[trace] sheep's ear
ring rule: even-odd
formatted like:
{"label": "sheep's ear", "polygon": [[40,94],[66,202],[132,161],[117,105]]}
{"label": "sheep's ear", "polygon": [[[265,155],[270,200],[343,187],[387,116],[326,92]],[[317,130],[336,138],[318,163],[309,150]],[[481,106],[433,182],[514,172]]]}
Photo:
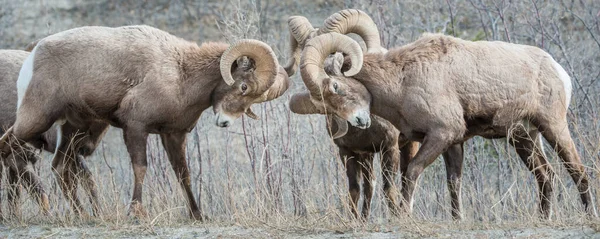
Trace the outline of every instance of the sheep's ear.
{"label": "sheep's ear", "polygon": [[310,93],[306,92],[302,93],[300,93],[294,94],[290,100],[289,105],[291,111],[297,114],[323,114],[313,103],[310,98]]}
{"label": "sheep's ear", "polygon": [[342,53],[338,52],[337,52],[333,54],[332,54],[325,59],[324,65],[324,69],[327,74],[331,76],[342,76],[342,68],[344,61],[344,57]]}

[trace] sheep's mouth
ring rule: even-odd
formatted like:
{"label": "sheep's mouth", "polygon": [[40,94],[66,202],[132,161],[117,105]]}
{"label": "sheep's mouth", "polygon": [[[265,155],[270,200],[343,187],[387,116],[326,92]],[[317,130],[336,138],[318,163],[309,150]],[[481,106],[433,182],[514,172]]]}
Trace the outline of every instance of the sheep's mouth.
{"label": "sheep's mouth", "polygon": [[362,129],[370,128],[371,124],[370,112],[365,110],[357,110],[355,113],[351,114],[348,120],[347,121],[353,126]]}
{"label": "sheep's mouth", "polygon": [[352,125],[354,126],[361,129],[365,129],[369,128],[371,124],[370,120],[364,123],[362,122],[357,122],[357,124],[356,125]]}
{"label": "sheep's mouth", "polygon": [[223,128],[229,127],[232,124],[233,120],[230,116],[221,113],[217,113],[216,116],[216,120],[215,122],[216,126]]}

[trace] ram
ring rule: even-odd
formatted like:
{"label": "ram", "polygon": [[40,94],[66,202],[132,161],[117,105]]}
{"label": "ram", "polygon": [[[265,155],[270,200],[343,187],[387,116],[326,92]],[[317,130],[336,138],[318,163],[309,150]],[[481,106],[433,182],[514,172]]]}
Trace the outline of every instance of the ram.
{"label": "ram", "polygon": [[101,27],[81,27],[54,34],[39,41],[21,68],[18,81],[18,109],[15,123],[0,140],[2,152],[9,148],[4,142],[8,135],[13,135],[18,139],[35,145],[41,142],[40,136],[54,124],[65,131],[65,122],[78,129],[105,129],[109,124],[123,129],[123,138],[131,158],[134,174],[134,186],[130,210],[137,217],[148,215],[142,205],[142,187],[147,167],[146,144],[148,134],[159,134],[168,157],[187,199],[189,212],[194,219],[202,220],[202,214],[194,198],[191,188],[190,176],[185,157],[186,134],[193,128],[202,112],[212,105],[216,118],[216,124],[220,127],[226,127],[243,114],[255,117],[250,108],[252,104],[272,100],[285,92],[289,85],[287,74],[279,64],[271,48],[266,44],[257,40],[241,40],[232,45],[221,43],[205,43],[201,45],[181,39],[161,30],[147,26],[126,26],[117,28]]}
{"label": "ram", "polygon": [[[19,184],[23,183],[24,185],[38,201],[43,211],[47,213],[49,209],[49,204],[47,195],[38,176],[33,169],[31,165],[35,163],[38,159],[37,155],[35,154],[34,149],[27,145],[22,145],[23,149],[2,157],[0,164],[0,183],[2,180],[2,175],[6,166],[8,172],[7,176],[8,180],[9,190],[7,190],[9,207],[12,211],[12,215],[18,215],[18,203],[20,196]],[[0,106],[0,130],[2,133],[14,123],[16,115],[16,103],[17,99],[16,84],[20,68],[25,59],[30,53],[26,51],[16,50],[0,50],[0,99],[2,103]]]}
{"label": "ram", "polygon": [[[412,157],[418,145],[410,144],[403,148],[401,156],[398,146],[399,131],[387,121],[373,115],[373,122],[369,129],[360,129],[353,127],[349,127],[346,121],[333,115],[326,118],[328,127],[336,145],[339,149],[339,156],[346,168],[350,198],[350,208],[355,217],[359,217],[357,205],[360,197],[360,181],[362,177],[363,204],[361,216],[363,220],[368,218],[372,197],[374,192],[372,183],[375,181],[373,169],[373,162],[374,154],[381,153],[382,167],[383,187],[390,212],[398,214],[398,193],[395,182],[399,166],[404,169]],[[349,9],[335,13],[325,20],[324,27],[316,30],[304,16],[293,16],[288,19],[290,34],[290,53],[291,57],[286,64],[285,68],[289,76],[295,74],[300,57],[300,53],[306,44],[312,37],[329,32],[337,32],[343,34],[355,33],[364,39],[368,52],[387,52],[386,48],[381,48],[377,27],[371,18],[364,11]],[[302,106],[293,103],[297,101],[293,97],[290,102],[290,108],[292,112],[302,114]],[[334,70],[334,61],[325,64],[327,73]]]}
{"label": "ram", "polygon": [[[55,173],[64,196],[69,199],[71,206],[76,213],[84,213],[76,193],[80,178],[89,197],[92,207],[93,214],[97,215],[98,207],[96,185],[90,171],[84,163],[83,158],[90,155],[95,149],[104,131],[85,130],[77,129],[67,135],[60,135],[67,140],[62,140],[62,144],[57,146],[57,135],[55,130],[50,130],[42,134],[42,144],[35,147],[56,154],[52,163],[53,172]],[[23,149],[14,149],[13,154],[3,157],[2,161],[8,169],[8,177],[11,190],[8,191],[8,200],[12,210],[18,209],[17,202],[20,196],[20,191],[18,190],[19,180],[30,190],[31,194],[41,202],[42,210],[47,212],[49,208],[47,196],[38,177],[32,169],[32,165],[37,161],[38,157],[31,145],[20,143],[15,145]],[[4,129],[14,124],[16,116],[17,92],[16,84],[20,68],[30,52],[17,50],[0,50],[0,89],[0,98],[3,102],[0,106],[0,126]],[[27,47],[29,51],[33,49],[34,44]],[[20,214],[15,210],[12,214]],[[73,128],[69,125],[64,128]]]}
{"label": "ram", "polygon": [[[578,188],[585,210],[592,215],[597,215],[590,193],[589,181],[568,129],[567,111],[572,89],[570,78],[561,66],[547,53],[537,47],[501,42],[473,42],[439,34],[425,34],[413,43],[390,50],[386,53],[363,53],[357,43],[347,36],[335,33],[330,33],[313,38],[306,46],[301,58],[300,67],[302,77],[310,93],[310,97],[303,97],[304,111],[318,113],[324,108],[358,127],[368,127],[370,112],[389,121],[401,131],[400,144],[409,140],[422,142],[420,149],[407,167],[407,187],[402,188],[404,206],[410,213],[412,209],[413,193],[420,174],[444,151],[450,154],[462,154],[462,143],[475,136],[490,138],[511,137],[510,141],[525,164],[533,173],[538,183],[541,215],[546,218],[551,218],[552,184],[554,173],[542,151],[542,135],[557,152]],[[455,157],[446,163],[454,213],[460,204],[460,184],[462,173],[462,157]],[[329,77],[323,70],[324,59],[332,52],[338,51],[348,54],[347,59],[335,59],[344,67],[334,76]]]}

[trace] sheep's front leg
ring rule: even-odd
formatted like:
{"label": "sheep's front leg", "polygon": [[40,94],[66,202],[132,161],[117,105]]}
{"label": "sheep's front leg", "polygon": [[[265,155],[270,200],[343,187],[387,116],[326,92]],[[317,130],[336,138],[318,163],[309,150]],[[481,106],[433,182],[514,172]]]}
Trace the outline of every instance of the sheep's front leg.
{"label": "sheep's front leg", "polygon": [[202,213],[195,200],[193,194],[191,187],[191,179],[189,170],[187,166],[185,155],[186,139],[186,133],[174,133],[170,134],[161,134],[161,140],[164,147],[165,148],[172,167],[178,179],[178,180],[186,194],[189,208],[190,212],[192,218],[198,220],[202,220]]}
{"label": "sheep's front leg", "polygon": [[397,175],[400,162],[400,152],[397,144],[387,148],[381,152],[381,156],[382,160],[381,162],[383,181],[383,188],[386,199],[390,212],[395,216],[399,216],[399,210],[397,201],[398,199],[398,191],[395,182]]}
{"label": "sheep's front leg", "polygon": [[339,152],[340,157],[343,163],[346,168],[346,173],[348,181],[348,187],[350,199],[349,203],[350,209],[355,218],[359,218],[358,209],[358,203],[360,196],[360,187],[359,182],[362,177],[362,171],[360,168],[358,155],[350,150],[340,147]]}
{"label": "sheep's front leg", "polygon": [[432,131],[426,135],[420,148],[412,161],[409,163],[406,174],[406,183],[402,189],[403,201],[403,205],[409,214],[412,214],[413,204],[413,194],[419,177],[426,167],[433,163],[437,157],[445,151],[452,143],[452,137],[447,133],[442,130]]}
{"label": "sheep's front leg", "polygon": [[94,216],[99,216],[99,207],[100,209],[97,191],[97,187],[96,183],[93,178],[91,172],[87,166],[84,161],[84,156],[78,154],[76,155],[77,161],[76,160],[77,165],[78,175],[82,178],[81,183],[88,195],[89,200],[92,206],[92,212]]}
{"label": "sheep's front leg", "polygon": [[374,192],[373,187],[374,187],[375,179],[373,164],[374,155],[370,153],[365,154],[360,154],[360,161],[363,177],[363,192],[364,198],[362,212],[362,220],[367,221],[370,213],[371,203]]}
{"label": "sheep's front leg", "polygon": [[418,142],[414,141],[403,143],[407,141],[399,141],[399,144],[401,148],[400,157],[400,161],[401,185],[401,189],[404,190],[407,186],[406,187],[407,182],[406,177],[409,163],[412,161],[418,151],[419,147]]}
{"label": "sheep's front leg", "polygon": [[463,143],[459,144],[455,144],[449,147],[447,151],[443,153],[443,156],[446,168],[447,179],[448,189],[450,193],[451,200],[452,216],[454,220],[462,220],[461,210],[462,206],[461,199],[461,182],[462,176],[463,154]]}
{"label": "sheep's front leg", "polygon": [[134,172],[134,189],[131,202],[130,213],[133,213],[135,217],[146,217],[147,213],[142,204],[142,187],[147,168],[146,145],[148,134],[142,127],[126,127],[123,131],[124,141],[131,158],[132,165]]}

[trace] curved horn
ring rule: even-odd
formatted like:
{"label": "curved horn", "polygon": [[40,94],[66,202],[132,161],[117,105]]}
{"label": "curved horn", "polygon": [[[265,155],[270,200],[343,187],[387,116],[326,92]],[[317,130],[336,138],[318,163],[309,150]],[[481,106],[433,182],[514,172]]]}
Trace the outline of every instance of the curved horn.
{"label": "curved horn", "polygon": [[250,109],[252,108],[248,108],[245,113],[246,115],[252,119],[257,120],[261,119]]}
{"label": "curved horn", "polygon": [[284,68],[288,75],[289,76],[291,76],[295,74],[297,65],[297,62],[299,62],[300,54],[300,50],[298,46],[298,43],[290,31],[290,46],[289,51],[290,57],[287,62]]}
{"label": "curved horn", "polygon": [[221,74],[224,80],[228,85],[232,85],[235,81],[231,74],[232,63],[242,56],[247,56],[255,61],[256,65],[255,73],[257,78],[259,81],[257,91],[262,92],[266,91],[274,82],[278,72],[278,67],[279,65],[276,57],[270,46],[263,42],[251,39],[245,39],[239,41],[228,48],[221,57],[220,64],[220,68]]}
{"label": "curved horn", "polygon": [[354,33],[359,35],[365,42],[368,52],[381,51],[388,51],[381,47],[380,35],[377,26],[372,19],[363,11],[355,9],[345,9],[333,14],[324,21],[323,27],[319,29],[317,34],[319,35],[331,32],[335,32],[343,34]]}
{"label": "curved horn", "polygon": [[291,35],[294,37],[301,47],[304,46],[307,40],[310,39],[310,36],[315,34],[317,30],[316,30],[308,20],[308,19],[302,16],[293,16],[288,19],[288,25]]}
{"label": "curved horn", "polygon": [[300,68],[302,79],[313,97],[316,97],[316,100],[321,100],[321,83],[327,76],[324,70],[324,60],[331,53],[341,51],[350,57],[351,63],[351,68],[343,74],[347,76],[352,76],[356,74],[361,70],[363,62],[363,53],[359,44],[350,37],[337,33],[331,33],[317,36],[310,40],[307,44],[302,55]]}
{"label": "curved horn", "polygon": [[288,18],[288,26],[290,34],[290,58],[284,67],[288,75],[291,76],[295,74],[296,68],[300,58],[301,49],[305,46],[306,40],[310,38],[310,35],[313,35],[316,31],[310,23],[305,17],[299,16],[292,16]]}
{"label": "curved horn", "polygon": [[280,66],[279,69],[278,74],[273,85],[266,91],[263,93],[262,97],[261,97],[254,102],[255,103],[265,102],[268,101],[273,100],[284,94],[287,90],[291,84],[291,82],[284,68]]}
{"label": "curved horn", "polygon": [[346,135],[348,131],[348,122],[340,117],[336,115],[332,115],[334,121],[337,126],[337,132],[335,132],[332,136],[333,139],[337,139]]}

